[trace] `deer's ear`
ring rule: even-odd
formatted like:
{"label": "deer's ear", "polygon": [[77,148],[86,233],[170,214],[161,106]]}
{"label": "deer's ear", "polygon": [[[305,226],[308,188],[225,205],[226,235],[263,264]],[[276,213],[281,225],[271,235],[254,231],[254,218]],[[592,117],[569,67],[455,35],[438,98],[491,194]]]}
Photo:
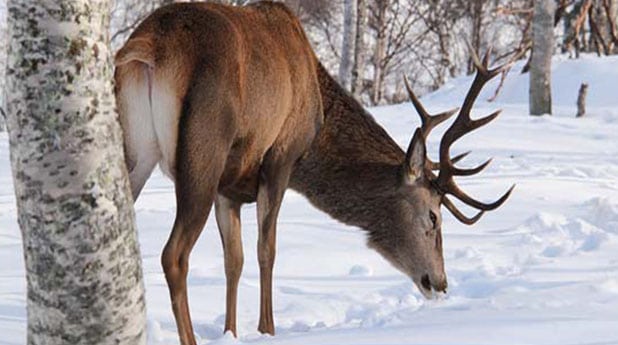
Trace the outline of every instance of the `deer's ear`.
{"label": "deer's ear", "polygon": [[425,144],[424,139],[421,133],[421,129],[417,128],[407,151],[406,156],[405,166],[404,167],[407,172],[406,177],[406,182],[412,183],[423,176],[426,158],[426,148]]}

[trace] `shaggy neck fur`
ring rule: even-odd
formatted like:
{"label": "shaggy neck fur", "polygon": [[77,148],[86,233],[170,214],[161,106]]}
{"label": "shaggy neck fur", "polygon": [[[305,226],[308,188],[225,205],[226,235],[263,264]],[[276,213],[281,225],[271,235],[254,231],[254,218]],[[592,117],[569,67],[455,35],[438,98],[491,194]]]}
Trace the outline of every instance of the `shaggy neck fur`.
{"label": "shaggy neck fur", "polygon": [[318,66],[318,74],[324,109],[324,123],[310,150],[296,165],[289,186],[307,197],[313,205],[343,223],[360,227],[373,233],[389,226],[396,206],[391,197],[396,194],[395,189],[401,185],[402,169],[405,159],[405,153],[386,132],[356,100],[338,85],[322,66]]}

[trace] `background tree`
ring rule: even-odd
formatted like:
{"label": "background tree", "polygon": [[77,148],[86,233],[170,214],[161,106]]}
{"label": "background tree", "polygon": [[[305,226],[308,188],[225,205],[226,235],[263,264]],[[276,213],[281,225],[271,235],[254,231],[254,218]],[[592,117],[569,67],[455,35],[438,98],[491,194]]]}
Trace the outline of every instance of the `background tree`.
{"label": "background tree", "polygon": [[385,72],[384,62],[386,54],[387,34],[389,21],[387,21],[387,13],[391,0],[376,0],[371,7],[371,28],[376,32],[373,58],[374,72],[372,88],[371,100],[374,105],[377,105],[381,100],[383,96],[383,87]]}
{"label": "background tree", "polygon": [[569,52],[577,58],[581,52],[594,52],[600,55],[610,55],[618,53],[618,34],[616,24],[618,17],[618,0],[560,0],[556,18],[556,24],[563,23],[563,28],[564,34],[562,38],[561,45],[563,52]]}
{"label": "background tree", "polygon": [[530,114],[535,115],[552,114],[551,79],[551,62],[554,50],[554,17],[556,9],[556,5],[555,0],[534,0],[533,31],[533,40],[532,57],[530,63],[530,87],[529,92]]}
{"label": "background tree", "polygon": [[112,2],[114,3],[111,14],[111,45],[114,50],[119,49],[132,32],[147,15],[157,8],[174,2],[174,0],[152,0],[148,1],[138,0],[119,0]]}
{"label": "background tree", "polygon": [[420,1],[412,0],[374,0],[369,4],[368,25],[374,39],[372,65],[374,73],[370,91],[372,103],[376,105],[383,102],[390,103],[401,101],[404,94],[402,87],[402,75],[407,73],[404,66],[410,61],[411,47],[418,43],[418,37],[411,34],[422,28],[421,17],[414,14]]}
{"label": "background tree", "polygon": [[[356,0],[356,29],[346,31],[344,23],[346,0],[278,0],[287,4],[299,17],[320,60],[333,75],[340,75],[346,80],[341,79],[357,98],[367,104],[388,104],[408,100],[402,84],[402,74],[408,75],[414,89],[420,95],[437,89],[453,78],[473,71],[465,41],[469,42],[475,51],[481,52],[493,47],[492,59],[499,59],[515,51],[529,50],[532,44],[532,26],[533,0]],[[557,5],[554,15],[555,39],[561,49],[576,58],[581,53],[618,54],[618,35],[616,27],[618,12],[618,0],[556,0]],[[141,21],[154,9],[176,0],[115,0],[112,17],[112,48],[117,49]],[[250,0],[207,0],[235,5],[245,5]],[[352,31],[356,32],[353,44],[344,44],[346,36]],[[353,56],[347,55],[345,47],[353,47]],[[0,72],[3,61],[0,49]],[[0,77],[0,88],[5,81]],[[523,71],[528,71],[529,64]]]}
{"label": "background tree", "polygon": [[11,159],[18,210],[18,220],[22,234],[27,280],[28,344],[145,344],[145,308],[141,266],[132,204],[112,89],[111,53],[109,47],[109,24],[110,2],[106,0],[41,1],[37,0],[9,0],[8,4],[10,41],[7,80],[7,109]]}
{"label": "background tree", "polygon": [[285,0],[284,2],[296,13],[301,21],[311,43],[317,55],[326,68],[330,70],[333,75],[338,75],[338,71],[341,60],[341,53],[343,30],[342,26],[343,22],[343,0]]}
{"label": "background tree", "polygon": [[3,132],[5,129],[5,114],[4,107],[5,89],[4,87],[5,83],[5,79],[6,53],[8,48],[7,45],[7,30],[6,23],[7,25],[6,10],[6,1],[2,1],[0,4],[0,132]]}
{"label": "background tree", "polygon": [[367,0],[357,0],[357,8],[355,37],[354,50],[354,64],[352,70],[352,79],[351,86],[352,92],[356,98],[360,100],[364,87],[365,56],[366,44],[365,36],[367,13]]}
{"label": "background tree", "polygon": [[355,56],[355,49],[354,45],[356,41],[356,28],[357,24],[356,20],[357,12],[357,0],[344,0],[343,32],[341,60],[339,68],[339,80],[342,86],[346,89],[351,90],[353,60]]}

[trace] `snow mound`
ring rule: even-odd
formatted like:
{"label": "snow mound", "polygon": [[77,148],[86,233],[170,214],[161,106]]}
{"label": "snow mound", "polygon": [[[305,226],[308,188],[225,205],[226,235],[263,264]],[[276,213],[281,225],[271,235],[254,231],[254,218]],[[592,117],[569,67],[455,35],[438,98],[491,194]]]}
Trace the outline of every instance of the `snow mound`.
{"label": "snow mound", "polygon": [[355,265],[350,268],[349,274],[350,276],[367,277],[371,276],[373,273],[371,267],[364,265]]}
{"label": "snow mound", "polygon": [[580,215],[576,217],[568,217],[564,215],[540,212],[527,219],[523,224],[517,227],[516,231],[522,233],[521,244],[534,249],[536,255],[550,258],[576,255],[582,252],[589,252],[597,250],[617,232],[618,218],[618,207],[605,199],[595,198],[582,205]]}
{"label": "snow mound", "polygon": [[530,218],[522,225],[518,229],[524,233],[521,244],[529,248],[535,248],[536,253],[545,257],[555,257],[573,255],[583,251],[590,251],[598,248],[602,242],[606,240],[606,234],[602,231],[590,224],[580,220],[569,220],[561,215],[555,215],[543,213],[539,213]]}
{"label": "snow mound", "polygon": [[618,234],[618,205],[612,204],[608,198],[595,198],[581,205],[584,212],[583,218],[596,226],[614,234]]}

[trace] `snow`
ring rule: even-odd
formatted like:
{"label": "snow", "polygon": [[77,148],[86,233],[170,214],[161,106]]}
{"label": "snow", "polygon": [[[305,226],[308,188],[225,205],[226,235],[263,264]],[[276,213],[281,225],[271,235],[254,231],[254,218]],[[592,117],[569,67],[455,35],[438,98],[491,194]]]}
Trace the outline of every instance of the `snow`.
{"label": "snow", "polygon": [[[527,76],[518,74],[521,64],[515,65],[496,103],[483,101],[493,94],[497,81],[487,86],[474,112],[477,117],[502,107],[505,113],[491,125],[463,139],[453,152],[474,151],[461,165],[471,166],[493,156],[493,163],[482,175],[459,179],[462,188],[483,199],[493,199],[515,182],[518,188],[504,207],[488,214],[474,227],[463,226],[444,211],[444,254],[450,293],[437,300],[426,301],[407,278],[366,247],[363,232],[339,223],[311,207],[302,196],[288,191],[279,219],[278,248],[275,270],[275,318],[278,334],[274,337],[262,336],[256,331],[259,308],[259,274],[256,256],[256,210],[254,204],[243,207],[245,268],[240,282],[238,320],[240,339],[223,334],[225,287],[222,252],[213,216],[210,219],[190,259],[189,293],[195,331],[201,344],[495,344],[608,344],[618,344],[618,99],[615,87],[618,76],[618,57],[601,58],[586,56],[582,60],[555,59],[553,89],[557,117],[527,117]],[[159,257],[173,223],[175,203],[172,184],[157,170],[136,205],[147,293],[149,344],[178,344],[175,327]],[[24,344],[26,331],[25,284],[22,251],[12,188],[6,133],[0,141],[0,344]],[[418,121],[410,104],[371,109],[378,119],[402,146],[406,148]],[[465,77],[453,80],[442,89],[423,98],[431,112],[459,106],[471,80]],[[581,82],[590,82],[587,118],[574,119],[576,94]],[[429,139],[429,151],[435,158],[439,137],[437,133]]]}

